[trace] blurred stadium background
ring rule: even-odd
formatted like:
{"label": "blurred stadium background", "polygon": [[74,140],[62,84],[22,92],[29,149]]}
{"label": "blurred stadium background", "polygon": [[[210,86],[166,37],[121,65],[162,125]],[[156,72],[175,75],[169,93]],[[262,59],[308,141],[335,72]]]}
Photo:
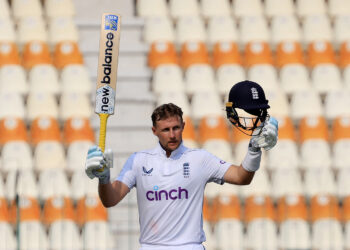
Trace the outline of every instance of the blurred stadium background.
{"label": "blurred stadium background", "polygon": [[239,164],[245,154],[248,138],[238,133],[225,121],[224,102],[233,83],[246,79],[256,81],[264,87],[271,106],[270,114],[279,118],[280,130],[278,145],[263,156],[262,166],[251,185],[244,187],[209,184],[206,189],[203,216],[207,238],[206,247],[210,250],[241,250],[308,249],[337,250],[350,249],[350,0],[344,0],[121,0],[0,0],[0,249],[43,249],[138,250],[139,227],[136,198],[134,189],[117,207],[106,210],[99,201],[96,182],[87,178],[84,173],[84,162],[88,147],[95,143],[99,122],[98,116],[93,113],[99,42],[100,17],[103,12],[114,12],[122,15],[122,27],[117,88],[116,114],[108,119],[107,146],[114,149],[115,165],[111,176],[116,177],[131,152],[152,147],[157,142],[151,132],[151,112],[159,104],[172,101],[183,108],[186,121],[185,144],[191,147],[202,147],[230,162]]}

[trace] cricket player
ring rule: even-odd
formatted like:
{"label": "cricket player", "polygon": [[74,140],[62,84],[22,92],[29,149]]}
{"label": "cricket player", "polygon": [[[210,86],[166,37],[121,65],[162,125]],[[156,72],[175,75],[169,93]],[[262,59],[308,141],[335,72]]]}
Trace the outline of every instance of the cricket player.
{"label": "cricket player", "polygon": [[[205,150],[187,148],[182,141],[182,135],[185,125],[183,121],[181,108],[171,103],[162,105],[156,108],[151,116],[153,124],[152,130],[154,135],[158,137],[159,141],[155,148],[134,153],[129,157],[117,178],[110,182],[110,169],[113,164],[112,150],[106,150],[104,154],[97,146],[89,148],[86,163],[86,174],[91,178],[97,177],[99,181],[99,195],[104,207],[112,207],[119,203],[134,186],[137,190],[137,196],[140,226],[140,238],[141,250],[201,250],[205,248],[202,244],[206,239],[202,226],[203,222],[202,213],[204,193],[204,188],[208,182],[215,182],[219,184],[227,183],[239,185],[246,185],[251,183],[255,172],[259,169],[261,157],[261,147],[268,151],[277,143],[278,127],[277,121],[273,118],[269,118],[267,111],[269,106],[262,88],[256,82],[244,81],[236,84],[231,89],[229,95],[229,101],[226,105],[227,116],[230,122],[241,131],[252,136],[244,159],[239,166],[233,165],[213,155]],[[239,110],[244,111],[247,116],[241,116]],[[96,171],[105,166],[102,172]]]}

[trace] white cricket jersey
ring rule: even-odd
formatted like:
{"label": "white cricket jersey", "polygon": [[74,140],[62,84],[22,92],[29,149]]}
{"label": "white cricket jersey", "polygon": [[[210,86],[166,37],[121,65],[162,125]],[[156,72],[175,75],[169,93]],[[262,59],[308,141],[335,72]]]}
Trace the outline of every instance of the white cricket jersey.
{"label": "white cricket jersey", "polygon": [[231,164],[225,162],[203,149],[190,149],[181,144],[167,159],[165,150],[159,145],[153,149],[132,154],[126,162],[120,174],[117,179],[127,185],[130,189],[136,186],[140,226],[140,243],[150,245],[175,246],[189,244],[199,244],[205,241],[205,236],[202,226],[203,223],[202,214],[204,191],[206,183],[213,181],[223,185],[223,176]]}

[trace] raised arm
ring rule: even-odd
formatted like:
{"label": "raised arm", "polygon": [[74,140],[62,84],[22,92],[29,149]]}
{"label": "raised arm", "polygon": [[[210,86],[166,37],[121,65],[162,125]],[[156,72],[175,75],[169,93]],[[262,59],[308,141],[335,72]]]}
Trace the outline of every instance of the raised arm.
{"label": "raised arm", "polygon": [[246,185],[250,184],[254,176],[255,172],[259,169],[260,165],[261,157],[261,149],[259,148],[253,148],[250,143],[247,154],[244,159],[241,165],[240,166],[232,165],[230,167],[226,172],[224,176],[224,181],[231,184],[242,185]]}
{"label": "raised arm", "polygon": [[103,205],[106,207],[110,207],[114,206],[120,202],[126,195],[130,190],[128,186],[123,183],[119,181],[110,182],[110,168],[113,167],[113,154],[111,150],[106,150],[105,153],[102,153],[101,149],[96,146],[94,146],[89,149],[86,162],[85,171],[89,178],[98,178],[99,182],[98,188],[99,196]]}
{"label": "raised arm", "polygon": [[98,188],[99,194],[102,204],[106,207],[111,207],[117,205],[126,195],[130,190],[128,186],[123,183],[119,181],[114,181],[113,183],[109,182],[106,184],[99,184]]}
{"label": "raised arm", "polygon": [[264,125],[262,128],[262,133],[257,136],[253,136],[250,141],[248,146],[248,150],[246,155],[240,166],[232,165],[226,172],[224,176],[224,181],[228,183],[240,185],[245,185],[250,184],[254,176],[255,171],[259,170],[261,159],[261,148],[264,148],[265,150],[269,150],[274,147],[277,141],[278,133],[278,123],[276,119],[270,118]]}
{"label": "raised arm", "polygon": [[242,185],[246,185],[250,184],[254,176],[255,172],[249,172],[242,167],[242,165],[238,166],[234,165],[231,165],[231,166],[226,172],[224,176],[224,181],[231,184]]}

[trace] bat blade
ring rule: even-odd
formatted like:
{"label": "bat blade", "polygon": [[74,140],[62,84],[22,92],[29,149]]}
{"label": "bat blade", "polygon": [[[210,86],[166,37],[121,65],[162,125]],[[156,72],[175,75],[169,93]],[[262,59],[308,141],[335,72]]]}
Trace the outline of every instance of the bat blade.
{"label": "bat blade", "polygon": [[104,152],[105,146],[105,142],[107,122],[109,115],[113,115],[115,110],[115,99],[117,74],[120,34],[120,26],[121,16],[116,14],[104,13],[102,16],[101,25],[100,40],[99,51],[96,94],[95,107],[95,111],[100,117],[100,131],[99,146]]}

